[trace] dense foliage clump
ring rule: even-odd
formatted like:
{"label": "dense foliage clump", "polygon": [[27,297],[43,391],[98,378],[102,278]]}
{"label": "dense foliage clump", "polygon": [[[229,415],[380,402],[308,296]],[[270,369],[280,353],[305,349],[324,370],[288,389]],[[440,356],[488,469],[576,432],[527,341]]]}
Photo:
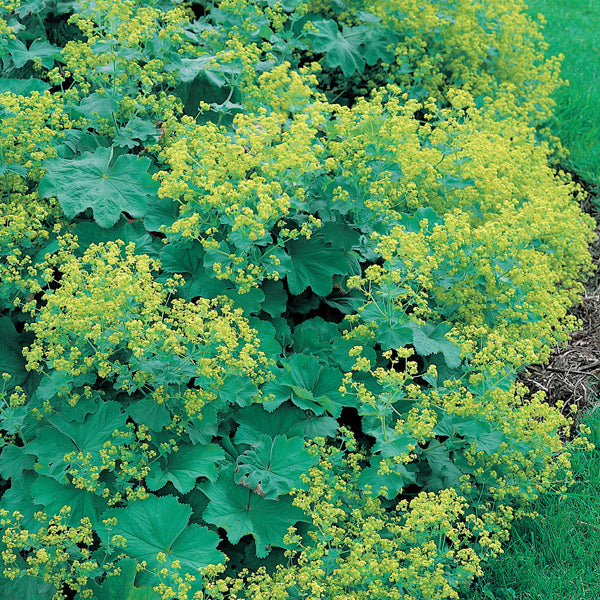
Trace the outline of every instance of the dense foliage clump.
{"label": "dense foliage clump", "polygon": [[593,224],[574,202],[575,184],[550,166],[557,144],[544,133],[559,65],[544,59],[542,35],[516,2],[377,0],[367,12],[360,2],[225,0],[221,2],[17,0],[0,5],[0,162],[0,293],[1,563],[0,591],[6,598],[265,599],[449,599],[481,573],[481,562],[500,551],[512,523],[539,493],[569,484],[569,450],[582,441],[565,443],[572,420],[515,382],[520,368],[546,359],[553,346],[564,342],[575,322],[567,315],[592,264],[587,249]]}

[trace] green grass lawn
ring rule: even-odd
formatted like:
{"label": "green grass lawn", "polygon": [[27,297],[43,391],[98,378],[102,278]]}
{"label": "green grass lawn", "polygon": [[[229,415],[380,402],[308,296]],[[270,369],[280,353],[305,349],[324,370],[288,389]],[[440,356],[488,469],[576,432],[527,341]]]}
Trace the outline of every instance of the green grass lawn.
{"label": "green grass lawn", "polygon": [[557,121],[554,130],[570,153],[570,161],[566,166],[573,170],[594,187],[600,187],[600,0],[528,0],[530,14],[534,17],[541,12],[548,21],[543,33],[549,45],[549,54],[554,55],[563,54],[565,58],[563,63],[562,76],[571,83],[557,91],[554,96],[557,103]]}
{"label": "green grass lawn", "polygon": [[505,553],[484,567],[485,574],[468,593],[461,597],[466,600],[600,600],[600,482],[600,410],[588,415],[588,423],[592,429],[592,441],[599,447],[592,452],[581,452],[572,457],[576,483],[564,497],[546,496],[538,501],[535,507],[541,517],[520,522],[513,530]]}
{"label": "green grass lawn", "polygon": [[[466,600],[600,600],[600,461],[600,410],[588,414],[588,423],[592,428],[592,440],[599,447],[592,452],[578,454],[573,457],[574,471],[577,475],[576,482],[565,497],[547,496],[540,499],[534,507],[541,516],[520,523],[513,529],[510,542],[504,554],[486,566],[484,575],[462,599]],[[551,55],[564,54],[563,77],[571,83],[556,92],[557,119],[553,129],[570,153],[570,162],[565,165],[594,187],[600,189],[600,0],[528,0],[532,17],[541,12],[547,19],[545,34]]]}

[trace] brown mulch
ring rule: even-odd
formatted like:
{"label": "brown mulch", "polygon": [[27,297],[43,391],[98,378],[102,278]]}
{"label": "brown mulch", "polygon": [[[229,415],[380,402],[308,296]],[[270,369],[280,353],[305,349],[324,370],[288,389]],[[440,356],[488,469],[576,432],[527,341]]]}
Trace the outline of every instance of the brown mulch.
{"label": "brown mulch", "polygon": [[600,200],[600,190],[587,188],[583,182],[577,181],[585,188],[587,193],[580,203],[582,209],[592,215],[597,220],[596,239],[590,246],[590,251],[597,270],[586,282],[581,304],[571,308],[570,313],[578,318],[582,324],[581,328],[572,333],[565,348],[557,347],[546,365],[529,365],[520,374],[518,380],[527,386],[531,394],[540,390],[545,392],[547,400],[552,406],[561,400],[564,404],[562,410],[563,414],[570,415],[572,405],[577,408],[576,422],[580,421],[589,410],[597,403],[600,396],[600,209],[597,204]]}

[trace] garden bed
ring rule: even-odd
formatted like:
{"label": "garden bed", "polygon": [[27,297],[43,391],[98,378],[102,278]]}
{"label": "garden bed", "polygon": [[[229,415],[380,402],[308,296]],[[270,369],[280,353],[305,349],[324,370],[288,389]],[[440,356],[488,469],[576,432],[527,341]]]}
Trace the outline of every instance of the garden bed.
{"label": "garden bed", "polygon": [[[559,64],[544,57],[544,39],[519,2],[378,0],[367,12],[360,2],[229,0],[213,3],[16,0],[0,8],[1,93],[0,372],[4,372],[1,415],[1,593],[8,597],[175,600],[268,599],[444,600],[456,598],[481,572],[482,561],[499,554],[514,521],[531,513],[531,502],[549,489],[564,491],[571,481],[570,451],[589,446],[571,411],[522,384],[578,326],[571,312],[593,267],[588,245],[595,237],[593,219],[577,205],[582,191],[555,165],[560,147],[547,129]],[[546,371],[572,370],[573,350]]]}

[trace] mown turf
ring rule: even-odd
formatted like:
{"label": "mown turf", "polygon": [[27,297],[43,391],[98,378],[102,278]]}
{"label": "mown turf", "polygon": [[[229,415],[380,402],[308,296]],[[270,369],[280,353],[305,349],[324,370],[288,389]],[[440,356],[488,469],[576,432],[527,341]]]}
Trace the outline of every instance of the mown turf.
{"label": "mown turf", "polygon": [[552,55],[564,54],[562,76],[570,82],[555,93],[554,97],[557,102],[557,119],[553,126],[554,133],[559,136],[570,153],[570,158],[566,166],[595,187],[600,187],[600,0],[528,0],[530,14],[534,17],[541,12],[548,21],[543,33],[549,45],[548,53]]}
{"label": "mown turf", "polygon": [[588,423],[592,428],[592,440],[598,448],[592,452],[583,452],[572,456],[576,483],[564,497],[546,496],[538,501],[535,507],[541,517],[520,522],[514,529],[505,553],[485,567],[485,576],[478,581],[469,592],[460,597],[466,600],[600,600],[600,482],[600,409],[588,416]]}

